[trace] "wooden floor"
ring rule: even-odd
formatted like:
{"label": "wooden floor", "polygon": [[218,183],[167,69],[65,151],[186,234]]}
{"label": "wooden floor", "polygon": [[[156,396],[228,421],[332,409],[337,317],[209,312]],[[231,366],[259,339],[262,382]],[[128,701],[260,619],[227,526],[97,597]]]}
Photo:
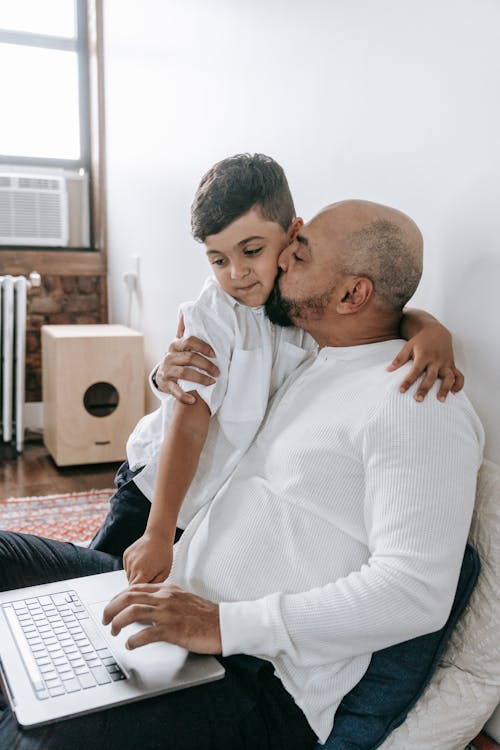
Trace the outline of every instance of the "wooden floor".
{"label": "wooden floor", "polygon": [[19,497],[54,494],[108,488],[112,487],[114,475],[119,463],[91,465],[87,466],[57,467],[45,448],[40,435],[28,433],[23,454],[18,454],[10,445],[0,444],[0,500],[10,497]]}

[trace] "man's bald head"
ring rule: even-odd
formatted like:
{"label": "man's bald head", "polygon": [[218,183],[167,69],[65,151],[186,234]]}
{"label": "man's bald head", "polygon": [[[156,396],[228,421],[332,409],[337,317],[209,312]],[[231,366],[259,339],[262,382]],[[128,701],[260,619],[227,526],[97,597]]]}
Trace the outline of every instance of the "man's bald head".
{"label": "man's bald head", "polygon": [[322,233],[325,243],[330,238],[336,238],[337,254],[336,261],[342,266],[338,270],[346,275],[370,278],[374,287],[374,301],[378,306],[393,311],[401,310],[415,292],[422,274],[423,252],[423,240],[419,229],[412,219],[398,210],[376,203],[359,200],[347,200],[327,206],[312,221]]}

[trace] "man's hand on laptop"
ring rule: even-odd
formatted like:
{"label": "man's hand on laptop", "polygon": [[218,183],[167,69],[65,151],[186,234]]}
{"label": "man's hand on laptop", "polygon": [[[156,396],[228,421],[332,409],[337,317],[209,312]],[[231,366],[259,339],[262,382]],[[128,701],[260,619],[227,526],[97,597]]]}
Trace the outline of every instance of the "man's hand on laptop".
{"label": "man's hand on laptop", "polygon": [[127,642],[127,648],[133,649],[157,641],[164,641],[178,645],[196,653],[211,654],[220,654],[222,650],[218,605],[168,583],[160,584],[134,584],[111,600],[103,611],[103,625],[111,624],[111,633],[116,636],[121,629],[135,622],[152,622],[150,626],[131,636]]}

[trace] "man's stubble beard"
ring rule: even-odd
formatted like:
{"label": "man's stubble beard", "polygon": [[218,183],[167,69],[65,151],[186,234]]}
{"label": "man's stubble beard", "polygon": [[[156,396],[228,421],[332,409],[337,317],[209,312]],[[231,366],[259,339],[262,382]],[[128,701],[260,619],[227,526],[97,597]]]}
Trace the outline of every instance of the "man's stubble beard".
{"label": "man's stubble beard", "polygon": [[333,285],[321,294],[312,296],[304,300],[296,301],[282,297],[279,286],[279,275],[276,280],[272,291],[265,305],[266,314],[270,321],[283,327],[289,327],[295,325],[301,328],[306,328],[300,323],[310,320],[318,320],[322,318],[325,310],[331,300],[335,290]]}

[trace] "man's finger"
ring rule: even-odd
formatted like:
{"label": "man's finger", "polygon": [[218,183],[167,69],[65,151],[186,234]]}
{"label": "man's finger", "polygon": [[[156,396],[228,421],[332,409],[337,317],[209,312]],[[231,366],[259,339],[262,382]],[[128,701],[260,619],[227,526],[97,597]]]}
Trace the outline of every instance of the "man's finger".
{"label": "man's finger", "polygon": [[181,377],[184,370],[194,373],[198,371],[191,369],[195,367],[203,372],[199,374],[207,375],[216,378],[220,373],[219,368],[212,362],[196,352],[178,352],[175,354],[170,353],[166,355],[163,361],[156,371],[155,376],[156,383],[159,385],[170,380],[175,380]]}
{"label": "man's finger", "polygon": [[174,373],[176,368],[180,368],[188,366],[197,368],[209,375],[216,377],[220,374],[219,368],[213,362],[197,352],[191,351],[182,351],[184,352],[170,353],[165,355],[164,359],[157,372],[161,376],[172,377],[176,377]]}
{"label": "man's finger", "polygon": [[177,339],[172,342],[169,347],[169,351],[172,352],[195,351],[208,357],[215,357],[216,355],[212,347],[205,342],[198,338],[193,336]]}
{"label": "man's finger", "polygon": [[415,401],[422,402],[425,398],[429,390],[435,382],[438,376],[438,372],[437,367],[429,366],[426,371],[425,376],[421,382],[416,392],[415,397]]}
{"label": "man's finger", "polygon": [[193,404],[196,402],[196,398],[189,393],[186,393],[178,384],[173,381],[166,381],[165,387],[161,388],[164,392],[170,394],[179,401],[185,404]]}
{"label": "man's finger", "polygon": [[108,603],[104,609],[103,614],[103,624],[109,624],[115,615],[116,615],[126,607],[134,603],[140,602],[141,599],[147,603],[154,603],[154,599],[150,599],[144,600],[145,595],[151,597],[159,588],[157,584],[142,583],[140,584],[130,584],[129,587],[113,597]]}
{"label": "man's finger", "polygon": [[213,377],[217,377],[220,373],[220,371],[216,364],[199,353],[194,351],[178,353],[175,357],[175,363],[182,366],[197,367],[205,373]]}
{"label": "man's finger", "polygon": [[175,365],[172,364],[159,370],[156,379],[158,386],[165,386],[170,382],[180,379],[190,380],[192,382],[199,382],[205,385],[210,385],[215,383],[215,379],[209,375],[194,369],[189,364],[185,366]]}
{"label": "man's finger", "polygon": [[201,373],[189,367],[185,367],[180,369],[180,373],[179,378],[185,380],[192,382],[197,383],[204,385],[212,385],[217,381],[212,377],[203,373]]}
{"label": "man's finger", "polygon": [[165,641],[169,642],[166,636],[167,628],[164,626],[160,627],[155,625],[150,625],[152,626],[144,628],[137,633],[129,637],[126,643],[126,648],[130,650],[155,642],[161,641]]}
{"label": "man's finger", "polygon": [[152,604],[136,603],[127,607],[112,618],[111,625],[111,635],[116,636],[125,627],[133,623],[148,623],[153,621],[155,608]]}
{"label": "man's finger", "polygon": [[180,338],[184,336],[185,328],[184,317],[182,312],[181,311],[179,318],[179,320],[176,334],[177,338]]}

